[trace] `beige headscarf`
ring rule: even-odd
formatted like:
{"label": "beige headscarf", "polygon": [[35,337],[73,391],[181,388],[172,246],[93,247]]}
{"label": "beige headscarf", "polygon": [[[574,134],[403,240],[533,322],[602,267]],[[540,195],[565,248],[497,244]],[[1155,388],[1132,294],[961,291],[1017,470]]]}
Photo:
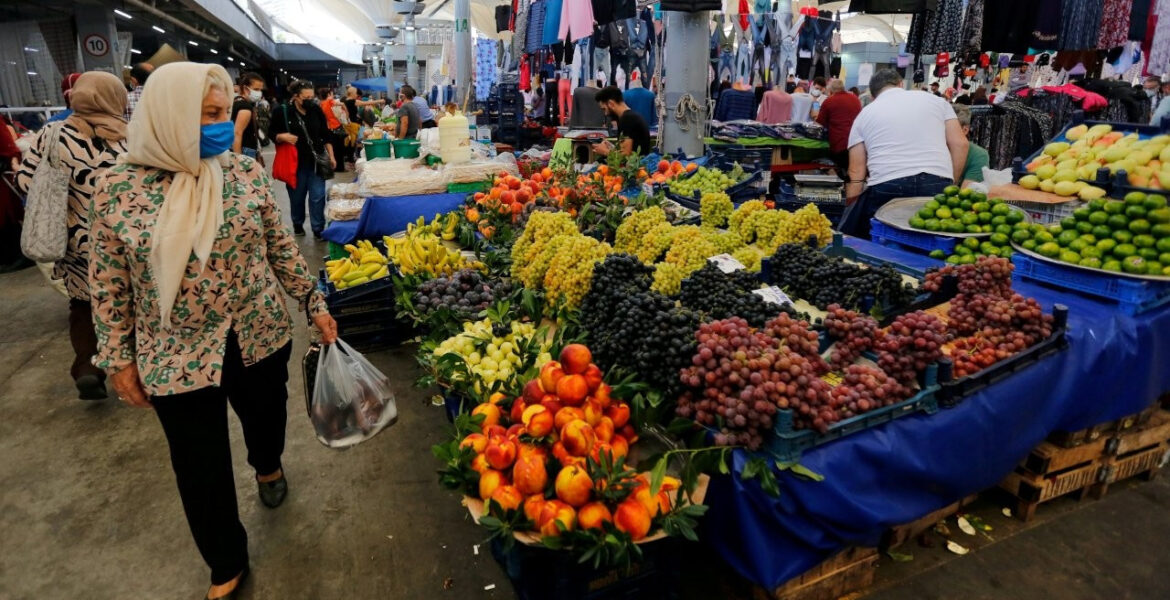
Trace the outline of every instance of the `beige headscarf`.
{"label": "beige headscarf", "polygon": [[123,116],[127,102],[127,95],[121,79],[110,73],[98,71],[90,71],[79,76],[70,91],[70,106],[73,112],[66,121],[87,138],[99,137],[110,143],[125,139],[127,135],[127,124]]}
{"label": "beige headscarf", "polygon": [[163,327],[169,329],[171,312],[192,252],[203,269],[223,220],[223,166],[218,157],[200,159],[200,124],[203,99],[211,87],[218,87],[231,99],[232,81],[225,69],[219,65],[179,62],[157,67],[148,79],[129,125],[128,152],[121,158],[124,162],[153,167],[173,172],[172,182],[157,216],[152,235],[151,266],[158,289]]}

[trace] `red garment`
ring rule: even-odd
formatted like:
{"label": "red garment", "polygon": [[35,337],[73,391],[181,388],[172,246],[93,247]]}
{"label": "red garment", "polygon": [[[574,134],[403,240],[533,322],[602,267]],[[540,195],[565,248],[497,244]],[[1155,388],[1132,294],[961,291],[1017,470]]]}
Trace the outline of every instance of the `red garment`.
{"label": "red garment", "polygon": [[851,92],[841,92],[831,96],[823,102],[816,119],[817,123],[827,128],[830,147],[830,152],[837,153],[848,149],[848,141],[851,129],[854,121],[862,109],[859,98]]}
{"label": "red garment", "polygon": [[[1040,88],[1047,92],[1052,93],[1064,94],[1082,103],[1082,109],[1088,111],[1095,111],[1106,107],[1108,104],[1107,100],[1099,94],[1085,90],[1073,84],[1068,84],[1061,86],[1044,86]],[[1023,88],[1016,93],[1020,96],[1027,97],[1032,92],[1031,88]]]}
{"label": "red garment", "polygon": [[940,52],[936,54],[935,62],[937,66],[945,66],[949,64],[949,52]]}
{"label": "red garment", "polygon": [[979,57],[978,63],[981,68],[987,68],[990,63],[990,56],[986,53],[982,53]]}
{"label": "red garment", "polygon": [[750,25],[749,15],[750,11],[748,0],[739,0],[739,22],[742,30],[747,31]]}
{"label": "red garment", "polygon": [[519,88],[524,91],[530,91],[531,87],[531,82],[529,60],[529,55],[524,55],[521,59],[519,69]]}

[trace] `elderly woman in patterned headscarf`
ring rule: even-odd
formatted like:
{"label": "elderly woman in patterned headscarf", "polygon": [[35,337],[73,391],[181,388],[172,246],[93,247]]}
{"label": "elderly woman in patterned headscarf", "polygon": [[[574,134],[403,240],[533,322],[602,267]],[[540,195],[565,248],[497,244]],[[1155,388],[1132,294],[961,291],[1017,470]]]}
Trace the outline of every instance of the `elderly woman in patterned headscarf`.
{"label": "elderly woman in patterned headscarf", "polygon": [[96,352],[97,342],[92,321],[88,277],[90,255],[89,210],[97,179],[116,162],[117,156],[126,150],[127,125],[122,115],[126,104],[125,89],[120,79],[112,74],[95,71],[65,78],[72,85],[67,89],[71,112],[62,124],[52,123],[43,128],[27,153],[17,175],[18,186],[26,193],[41,161],[54,154],[62,167],[69,172],[69,199],[65,219],[69,228],[65,257],[55,263],[53,276],[64,281],[69,298],[69,331],[75,357],[71,367],[71,374],[82,400],[106,399],[105,373],[90,362]]}
{"label": "elderly woman in patterned headscarf", "polygon": [[285,499],[288,487],[281,461],[285,441],[288,365],[294,321],[283,297],[287,291],[331,344],[336,338],[336,326],[288,227],[283,223],[264,168],[252,158],[228,152],[235,138],[230,115],[233,84],[221,66],[182,62],[158,67],[148,80],[129,127],[129,146],[120,163],[107,173],[93,201],[91,283],[99,347],[96,364],[110,373],[119,398],[133,406],[153,408],[166,436],[184,510],[197,546],[212,574],[207,599],[234,598],[249,573],[246,532],[238,517],[226,408],[229,401],[240,420],[262,503],[274,509]]}

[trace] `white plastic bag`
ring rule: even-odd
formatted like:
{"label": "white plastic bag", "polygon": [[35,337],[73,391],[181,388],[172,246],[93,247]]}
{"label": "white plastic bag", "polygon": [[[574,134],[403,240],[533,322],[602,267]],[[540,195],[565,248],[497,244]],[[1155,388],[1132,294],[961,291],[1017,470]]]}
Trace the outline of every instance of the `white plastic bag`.
{"label": "white plastic bag", "polygon": [[359,353],[339,338],[334,344],[323,347],[319,355],[315,382],[310,409],[310,418],[320,442],[331,448],[347,448],[369,439],[396,420],[397,414],[395,398],[388,379]]}
{"label": "white plastic bag", "polygon": [[983,171],[984,183],[988,189],[1012,183],[1012,174],[1011,169],[995,170],[983,166]]}

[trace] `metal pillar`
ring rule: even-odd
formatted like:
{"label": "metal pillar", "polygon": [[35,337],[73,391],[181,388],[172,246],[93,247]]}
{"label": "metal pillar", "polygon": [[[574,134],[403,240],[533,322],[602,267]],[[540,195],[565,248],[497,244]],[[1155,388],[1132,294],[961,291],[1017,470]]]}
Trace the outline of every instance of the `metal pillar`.
{"label": "metal pillar", "polygon": [[[106,6],[90,6],[80,5],[75,7],[75,17],[78,39],[82,49],[81,53],[83,70],[100,70],[121,76],[124,65],[118,61],[115,45],[117,38],[116,26],[113,13]],[[14,103],[19,105],[22,98]],[[50,89],[55,85],[50,82]]]}
{"label": "metal pillar", "polygon": [[394,67],[392,47],[388,45],[383,47],[383,60],[384,74],[387,84],[387,93],[386,98],[389,102],[397,98],[394,92]]}
{"label": "metal pillar", "polygon": [[407,83],[413,87],[416,91],[420,90],[417,57],[417,33],[415,25],[415,19],[413,14],[409,14],[404,16],[404,38],[406,50],[406,77]]}
{"label": "metal pillar", "polygon": [[470,0],[455,0],[454,12],[455,22],[453,42],[456,60],[456,71],[452,78],[455,80],[455,102],[462,107],[471,85],[472,53],[472,44],[470,22]]}
{"label": "metal pillar", "polygon": [[[664,11],[666,32],[665,49],[663,53],[663,94],[665,102],[665,113],[660,120],[660,125],[663,129],[663,141],[661,150],[665,153],[683,152],[688,156],[702,155],[704,148],[703,139],[708,113],[708,57],[706,52],[696,52],[695,48],[706,47],[710,37],[710,11],[691,13]],[[697,105],[698,113],[688,112],[686,119],[681,122],[675,118],[676,110],[685,98],[684,108]]]}

